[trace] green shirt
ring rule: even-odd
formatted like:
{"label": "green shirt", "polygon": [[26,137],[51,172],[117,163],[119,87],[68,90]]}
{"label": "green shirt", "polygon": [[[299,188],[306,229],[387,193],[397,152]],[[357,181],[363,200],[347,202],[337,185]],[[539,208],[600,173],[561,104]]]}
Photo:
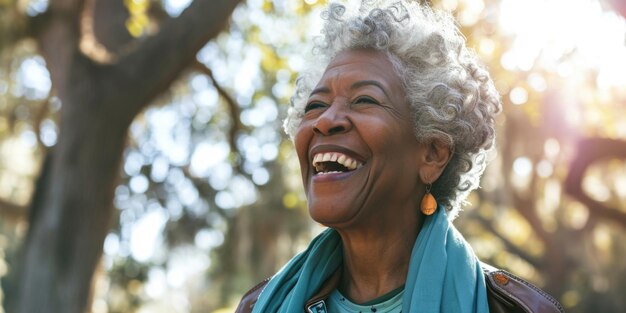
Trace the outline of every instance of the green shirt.
{"label": "green shirt", "polygon": [[328,308],[328,313],[369,313],[373,312],[378,313],[402,313],[402,300],[404,292],[404,285],[374,300],[361,304],[356,304],[345,297],[336,289],[332,292],[327,300]]}

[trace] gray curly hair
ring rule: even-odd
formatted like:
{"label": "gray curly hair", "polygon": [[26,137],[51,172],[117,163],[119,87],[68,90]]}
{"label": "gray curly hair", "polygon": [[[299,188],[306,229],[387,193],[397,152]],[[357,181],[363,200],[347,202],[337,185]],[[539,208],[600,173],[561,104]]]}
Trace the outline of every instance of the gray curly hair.
{"label": "gray curly hair", "polygon": [[476,188],[487,163],[486,153],[492,149],[495,137],[494,117],[501,109],[499,96],[487,71],[479,64],[475,55],[466,48],[464,39],[450,14],[436,11],[415,1],[381,0],[363,0],[359,7],[350,13],[343,4],[331,3],[321,16],[325,21],[321,36],[315,38],[313,51],[316,59],[310,69],[299,76],[284,126],[287,133],[292,139],[303,116],[308,96],[323,74],[323,68],[340,52],[353,49],[374,49],[384,52],[392,63],[404,86],[412,111],[416,137],[423,142],[438,141],[447,144],[453,153],[452,157],[440,178],[433,185],[431,191],[438,201],[447,208],[449,218],[454,219],[458,214],[461,205],[469,193]]}

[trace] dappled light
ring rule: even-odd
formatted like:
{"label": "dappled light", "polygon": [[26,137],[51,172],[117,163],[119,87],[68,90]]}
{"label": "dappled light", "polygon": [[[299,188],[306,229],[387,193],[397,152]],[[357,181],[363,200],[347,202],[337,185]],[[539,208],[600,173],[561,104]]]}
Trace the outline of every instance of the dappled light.
{"label": "dappled light", "polygon": [[[137,312],[232,312],[243,292],[278,269],[322,229],[308,218],[296,154],[282,127],[298,73],[305,68],[312,38],[320,33],[320,12],[326,0],[287,1],[248,0],[237,7],[224,31],[203,46],[178,78],[131,121],[113,195],[113,221],[102,245],[102,256],[95,273],[90,311],[96,313]],[[456,224],[482,260],[537,283],[560,300],[567,312],[625,312],[626,301],[621,294],[626,286],[626,148],[626,20],[612,0],[438,0],[431,5],[453,11],[470,46],[486,64],[501,95],[504,109],[497,121],[497,149],[477,191],[472,192]],[[0,36],[0,279],[3,283],[0,298],[14,290],[4,282],[16,266],[15,260],[28,228],[30,206],[45,159],[59,144],[63,127],[63,106],[53,72],[34,40],[21,28],[31,16],[39,16],[50,7],[46,0],[14,1],[0,1],[0,20],[18,21],[15,33],[24,33],[23,38]],[[123,9],[127,16],[119,19],[131,40],[141,42],[158,33],[164,22],[181,16],[193,0],[125,0]],[[126,42],[105,53],[122,57],[134,48]]]}

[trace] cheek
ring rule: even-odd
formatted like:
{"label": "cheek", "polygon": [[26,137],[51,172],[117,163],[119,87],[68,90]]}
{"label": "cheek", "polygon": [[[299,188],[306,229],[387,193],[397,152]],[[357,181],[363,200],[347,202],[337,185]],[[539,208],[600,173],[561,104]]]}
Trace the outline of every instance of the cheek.
{"label": "cheek", "polygon": [[376,155],[377,154],[385,159],[399,160],[406,161],[411,160],[415,157],[415,148],[418,144],[412,129],[399,125],[397,121],[394,121],[377,128],[371,127],[368,130],[369,136],[368,140],[370,147]]}
{"label": "cheek", "polygon": [[305,163],[307,159],[308,150],[308,146],[310,141],[310,136],[306,130],[306,128],[301,124],[296,131],[294,138],[294,145],[301,165],[302,167],[304,161]]}
{"label": "cheek", "polygon": [[400,148],[402,148],[397,145],[404,146],[407,144],[407,137],[412,136],[412,130],[408,128],[396,119],[377,119],[371,118],[361,123],[364,127],[361,127],[361,132],[363,137],[367,137],[367,141],[374,147],[379,147],[379,149],[386,149],[390,148],[394,150]]}

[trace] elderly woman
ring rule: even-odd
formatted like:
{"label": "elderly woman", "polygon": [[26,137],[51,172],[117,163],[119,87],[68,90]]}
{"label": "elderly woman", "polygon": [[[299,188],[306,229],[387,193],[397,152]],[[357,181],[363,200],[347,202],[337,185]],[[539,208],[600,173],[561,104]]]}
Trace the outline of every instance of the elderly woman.
{"label": "elderly woman", "polygon": [[494,115],[500,111],[499,97],[489,76],[466,46],[450,15],[436,12],[414,1],[364,1],[352,12],[340,4],[331,4],[322,16],[325,20],[323,35],[315,46],[315,67],[300,77],[285,128],[295,143],[311,218],[329,228],[313,240],[305,251],[295,257],[274,276],[258,285],[245,295],[236,312],[481,312],[558,312],[563,310],[557,302],[535,287],[510,274],[482,265],[468,244],[450,222],[458,213],[460,204],[477,185],[486,163],[485,155],[494,143]]}

